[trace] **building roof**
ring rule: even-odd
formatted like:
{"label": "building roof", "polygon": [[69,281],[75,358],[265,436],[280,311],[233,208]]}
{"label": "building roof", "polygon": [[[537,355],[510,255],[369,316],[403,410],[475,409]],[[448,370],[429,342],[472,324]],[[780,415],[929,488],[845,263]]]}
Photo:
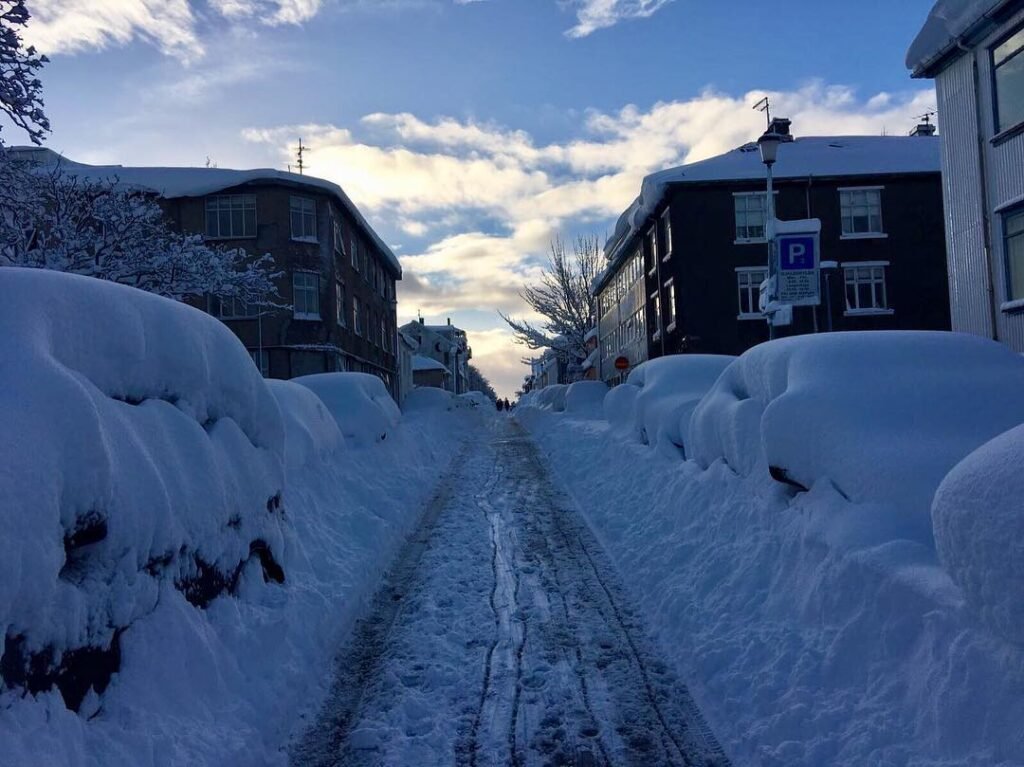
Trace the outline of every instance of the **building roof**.
{"label": "building roof", "polygon": [[[774,173],[775,180],[815,177],[847,177],[935,173],[940,173],[940,139],[936,136],[837,136],[833,137],[800,137],[779,147]],[[640,195],[618,219],[614,232],[605,245],[605,255],[610,265],[595,279],[595,286],[603,286],[605,279],[617,266],[620,258],[661,202],[669,186],[690,184],[749,181],[764,184],[765,171],[756,142],[751,142],[721,155],[697,162],[667,169],[647,176],[642,183]]]}
{"label": "building roof", "polygon": [[267,168],[244,170],[198,167],[130,167],[118,165],[90,165],[72,161],[47,148],[20,146],[8,150],[49,168],[58,164],[66,173],[90,180],[115,180],[121,184],[149,191],[167,199],[205,196],[238,186],[268,183],[318,190],[332,195],[354,218],[384,256],[388,264],[397,277],[401,278],[401,265],[392,251],[379,237],[339,185],[319,178]]}
{"label": "building roof", "polygon": [[915,77],[928,76],[940,62],[956,51],[963,40],[976,34],[978,30],[994,25],[993,16],[1015,3],[1019,4],[1019,0],[938,0],[907,52],[906,65]]}
{"label": "building roof", "polygon": [[451,372],[440,362],[431,358],[420,355],[414,355],[412,359],[412,368],[414,372],[418,372],[438,370],[447,373]]}

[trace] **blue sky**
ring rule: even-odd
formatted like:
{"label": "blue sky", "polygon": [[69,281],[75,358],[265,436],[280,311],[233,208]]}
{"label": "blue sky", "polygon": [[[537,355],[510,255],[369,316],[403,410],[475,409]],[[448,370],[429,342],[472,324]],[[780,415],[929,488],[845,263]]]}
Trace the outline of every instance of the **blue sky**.
{"label": "blue sky", "polygon": [[[855,5],[832,1],[579,0],[28,0],[34,19],[27,37],[52,56],[44,78],[52,147],[84,162],[200,165],[209,157],[223,167],[284,167],[299,135],[312,147],[309,172],[341,183],[403,260],[408,278],[400,293],[400,321],[422,311],[429,319],[451,318],[469,329],[478,363],[504,394],[521,382],[523,349],[512,346],[495,311],[524,312],[517,290],[535,275],[553,234],[605,233],[638,191],[643,174],[719,153],[755,137],[761,124],[748,105],[768,91],[799,134],[905,132],[934,101],[930,83],[911,81],[902,63],[906,49],[930,9],[932,0],[862,0]],[[3,133],[8,143],[21,141],[8,126]]]}

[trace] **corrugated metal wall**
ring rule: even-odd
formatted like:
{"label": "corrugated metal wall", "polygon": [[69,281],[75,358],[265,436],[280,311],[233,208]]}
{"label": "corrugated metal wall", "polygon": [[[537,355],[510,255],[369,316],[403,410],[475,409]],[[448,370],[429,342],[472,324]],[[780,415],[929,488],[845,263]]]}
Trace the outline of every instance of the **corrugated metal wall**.
{"label": "corrugated metal wall", "polygon": [[985,248],[980,158],[978,151],[978,131],[972,56],[964,56],[939,75],[936,81],[937,100],[942,132],[942,168],[952,326],[952,330],[993,337],[990,289]]}

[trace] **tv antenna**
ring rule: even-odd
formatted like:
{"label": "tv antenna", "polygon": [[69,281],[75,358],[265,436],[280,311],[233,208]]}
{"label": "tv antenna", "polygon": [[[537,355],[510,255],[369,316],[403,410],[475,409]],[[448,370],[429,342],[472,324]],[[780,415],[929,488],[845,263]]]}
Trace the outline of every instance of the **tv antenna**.
{"label": "tv antenna", "polygon": [[931,124],[932,118],[937,116],[937,112],[934,109],[921,115],[916,116],[915,119],[921,120],[925,125]]}
{"label": "tv antenna", "polygon": [[766,96],[759,101],[752,107],[756,111],[765,112],[767,125],[769,129],[771,126],[770,103],[769,98],[770,97]]}
{"label": "tv antenna", "polygon": [[299,140],[297,152],[297,164],[299,175],[303,174],[305,166],[304,155],[309,150],[308,146],[303,146],[301,136]]}

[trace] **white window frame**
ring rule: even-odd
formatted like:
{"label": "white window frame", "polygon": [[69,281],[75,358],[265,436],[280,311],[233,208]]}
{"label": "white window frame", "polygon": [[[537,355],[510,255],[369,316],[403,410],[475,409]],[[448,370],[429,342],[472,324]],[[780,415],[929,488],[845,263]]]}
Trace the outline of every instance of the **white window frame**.
{"label": "white window frame", "polygon": [[[319,273],[306,270],[295,270],[292,275],[293,318],[300,320],[317,320],[321,319],[320,310],[320,277]],[[303,310],[300,312],[300,303],[297,298],[300,292],[307,297],[301,303]],[[314,299],[314,311],[309,311],[309,297]]]}
{"label": "white window frame", "polygon": [[[205,239],[210,240],[239,239],[256,239],[258,229],[257,222],[255,194],[236,194],[232,195],[211,195],[205,199]],[[221,214],[227,214],[228,230],[225,234],[222,224]],[[236,214],[240,217],[241,231],[235,232]],[[211,227],[211,214],[214,214],[215,227]],[[251,222],[251,228],[247,226]]]}
{"label": "white window frame", "polygon": [[664,282],[664,286],[668,292],[668,323],[666,326],[666,332],[671,332],[675,330],[677,321],[676,302],[676,296],[674,278],[671,278]]}
{"label": "white window frame", "polygon": [[663,222],[663,229],[665,241],[665,252],[662,258],[662,262],[668,262],[671,258],[673,253],[672,227],[670,214],[672,209],[668,208],[662,213],[661,218]]}
{"label": "white window frame", "polygon": [[[844,316],[892,315],[895,311],[889,306],[886,270],[889,265],[889,261],[854,261],[840,263],[844,279],[843,286],[845,307]],[[860,293],[855,287],[854,294],[857,299],[857,306],[851,306],[849,299],[849,287],[852,283],[855,286],[869,283],[872,287],[872,307],[859,307]],[[872,272],[868,279],[861,279],[858,270],[868,269]],[[881,285],[882,305],[877,305],[877,285]],[[851,284],[851,274],[854,278]]]}
{"label": "white window frame", "polygon": [[336,312],[336,321],[337,325],[343,328],[347,326],[347,310],[345,300],[345,285],[343,280],[336,280],[335,284]]}
{"label": "white window frame", "polygon": [[[295,195],[291,195],[289,199],[290,226],[291,240],[301,242],[318,242],[317,235],[316,199]],[[301,231],[296,232],[296,216],[301,226]]]}
{"label": "white window frame", "polygon": [[353,295],[352,299],[353,325],[353,330],[357,336],[363,337],[360,307],[360,303],[357,296]]}
{"label": "white window frame", "polygon": [[[884,230],[884,220],[882,214],[882,199],[884,186],[861,186],[859,187],[842,187],[838,188],[840,208],[841,240],[862,239],[880,239],[889,237]],[[845,210],[861,207],[867,208],[869,227],[871,227],[872,216],[877,217],[877,229],[860,232],[852,231],[853,214],[847,215]],[[877,193],[877,206],[869,202],[863,205],[856,205],[850,200],[850,196],[857,193]],[[847,222],[848,218],[851,223],[851,227],[848,231]],[[872,210],[877,207],[877,211]]]}
{"label": "white window frame", "polygon": [[662,332],[662,322],[663,324],[660,288],[651,293],[650,298],[653,302],[655,322],[654,332],[651,338],[656,341],[661,338]]}
{"label": "white window frame", "polygon": [[[746,291],[750,306],[755,308],[759,306],[760,285],[767,277],[768,270],[766,266],[755,266],[753,267],[737,267],[735,271],[737,276],[738,320],[765,320],[764,316],[760,311],[754,312],[744,312],[743,296]],[[760,274],[762,278],[758,279],[750,277],[754,274]]]}
{"label": "white window frame", "polygon": [[334,240],[333,244],[335,252],[343,256],[346,255],[346,251],[345,242],[343,234],[343,229],[339,218],[334,218],[332,223],[333,235]]}
{"label": "white window frame", "polygon": [[[754,191],[750,192],[733,192],[734,204],[734,244],[754,244],[767,242],[766,234],[767,230],[767,191]],[[764,233],[759,237],[750,237],[748,231],[752,226],[749,221],[748,217],[757,211],[749,207],[748,202],[753,199],[762,199],[761,216],[761,228]],[[744,224],[740,224],[741,214],[744,218]],[[778,192],[773,190],[773,194],[777,196]],[[741,225],[744,231],[741,237]],[[741,210],[741,199],[743,203]]]}

